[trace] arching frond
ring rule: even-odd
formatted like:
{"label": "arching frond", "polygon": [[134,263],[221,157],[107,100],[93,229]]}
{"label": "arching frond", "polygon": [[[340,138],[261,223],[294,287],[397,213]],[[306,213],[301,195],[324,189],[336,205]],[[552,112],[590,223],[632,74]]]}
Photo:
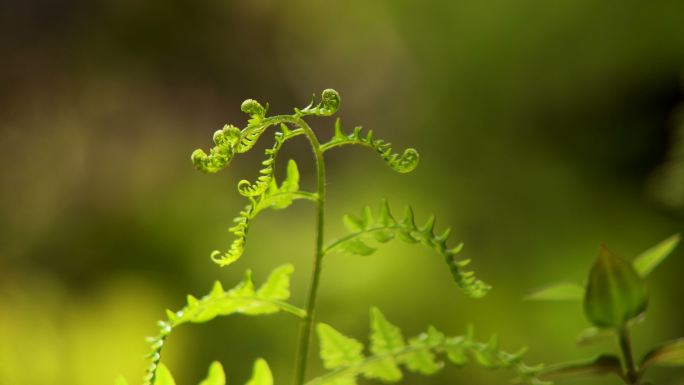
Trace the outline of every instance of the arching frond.
{"label": "arching frond", "polygon": [[339,117],[335,123],[335,133],[331,140],[321,145],[321,150],[326,151],[335,147],[353,144],[361,145],[375,150],[388,165],[394,170],[401,173],[407,173],[413,171],[419,163],[419,154],[414,148],[406,148],[402,154],[392,152],[391,143],[385,141],[381,139],[374,139],[374,135],[372,129],[362,135],[362,127],[358,126],[350,133],[346,134],[342,128]]}
{"label": "arching frond", "polygon": [[256,290],[250,271],[246,271],[245,279],[232,289],[226,291],[217,280],[210,293],[199,299],[189,295],[187,299],[187,305],[177,312],[166,310],[167,319],[159,322],[159,335],[148,338],[152,350],[148,357],[150,361],[144,381],[145,385],[155,384],[155,380],[161,357],[161,352],[166,340],[173,330],[184,323],[200,323],[207,322],[219,316],[225,316],[233,314],[256,315],[272,314],[281,311],[287,312],[301,318],[307,316],[305,311],[286,302],[290,295],[289,287],[291,274],[294,270],[293,265],[285,265],[275,269],[260,287]]}
{"label": "arching frond", "polygon": [[391,213],[388,202],[383,199],[376,217],[370,207],[366,206],[361,217],[357,217],[349,215],[344,215],[344,223],[351,233],[328,244],[324,250],[326,254],[333,251],[339,251],[359,255],[369,255],[375,252],[376,248],[371,246],[371,242],[384,243],[397,238],[409,243],[420,243],[427,247],[432,249],[444,258],[456,283],[469,295],[473,297],[483,297],[491,287],[475,277],[472,272],[463,270],[470,260],[455,260],[456,256],[462,248],[462,244],[452,248],[447,247],[447,243],[450,233],[450,229],[446,229],[441,235],[434,234],[435,217],[431,216],[423,226],[419,227],[415,224],[414,215],[410,206],[406,208],[404,218],[400,221],[395,220]]}

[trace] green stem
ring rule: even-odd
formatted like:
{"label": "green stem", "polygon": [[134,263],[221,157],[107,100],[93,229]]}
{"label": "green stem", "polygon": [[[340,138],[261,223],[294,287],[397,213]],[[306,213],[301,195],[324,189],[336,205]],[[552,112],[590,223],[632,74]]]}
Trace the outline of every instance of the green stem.
{"label": "green stem", "polygon": [[324,160],[320,144],[312,129],[301,118],[297,118],[295,123],[304,129],[306,135],[311,144],[314,154],[316,162],[317,182],[317,216],[316,247],[314,263],[307,300],[306,311],[306,315],[301,324],[296,365],[294,385],[302,385],[305,379],[314,314],[322,264],[324,231],[326,188],[326,180]]}
{"label": "green stem", "polygon": [[618,338],[621,351],[626,372],[625,375],[625,380],[631,385],[638,383],[638,372],[634,360],[632,351],[630,334],[627,326],[623,326],[619,331]]}

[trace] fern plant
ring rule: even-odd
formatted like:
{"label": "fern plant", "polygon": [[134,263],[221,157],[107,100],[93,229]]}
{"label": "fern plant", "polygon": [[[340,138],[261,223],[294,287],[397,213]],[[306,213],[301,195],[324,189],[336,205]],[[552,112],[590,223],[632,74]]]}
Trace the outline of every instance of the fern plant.
{"label": "fern plant", "polygon": [[[347,145],[358,145],[373,150],[392,169],[400,173],[410,173],[419,163],[419,153],[412,147],[396,153],[389,142],[376,138],[373,131],[356,127],[349,132],[343,128],[340,119],[336,119],[331,133],[326,141],[310,127],[305,118],[333,116],[339,108],[341,99],[335,90],[325,89],[317,103],[314,95],[310,104],[303,108],[295,108],[293,114],[267,116],[268,106],[251,99],[245,100],[240,109],[250,116],[245,128],[241,129],[228,124],[213,134],[214,145],[208,152],[198,149],[192,153],[191,159],[197,169],[207,173],[215,173],[228,166],[235,155],[249,151],[270,128],[274,127],[273,146],[265,150],[263,167],[254,181],[242,180],[237,183],[238,191],[248,202],[235,218],[231,232],[235,238],[225,250],[211,252],[211,259],[220,266],[228,266],[240,258],[246,248],[250,224],[265,209],[286,209],[294,200],[303,199],[315,204],[317,211],[314,264],[305,305],[301,308],[288,302],[290,277],[294,269],[290,264],[276,268],[261,286],[256,288],[249,271],[242,282],[227,291],[217,281],[208,294],[198,299],[188,295],[187,305],[176,312],[167,311],[166,319],[159,322],[159,334],[149,338],[151,350],[143,385],[175,385],[171,372],[161,363],[163,348],[173,330],[184,324],[207,322],[217,317],[238,314],[254,316],[284,312],[301,319],[301,325],[295,361],[293,385],[354,385],[359,377],[390,382],[402,380],[402,370],[428,375],[438,372],[445,364],[440,355],[457,367],[471,361],[487,368],[508,368],[521,383],[543,384],[537,377],[543,366],[528,366],[521,362],[525,349],[510,354],[500,349],[495,336],[484,342],[476,341],[471,329],[461,336],[448,337],[430,325],[424,333],[406,340],[398,327],[390,323],[377,307],[371,309],[370,350],[364,354],[362,343],[339,332],[328,324],[320,323],[316,326],[320,343],[320,353],[326,373],[307,380],[307,364],[316,315],[316,302],[321,276],[322,261],[330,254],[340,252],[359,255],[371,255],[379,245],[395,239],[424,245],[444,260],[456,284],[466,295],[476,298],[483,297],[491,287],[465,268],[470,260],[458,258],[463,244],[450,245],[450,229],[435,232],[435,216],[430,216],[420,225],[416,224],[412,207],[405,208],[402,218],[395,218],[387,201],[382,201],[377,211],[365,206],[360,216],[347,215],[342,219],[350,233],[329,241],[325,240],[326,200],[326,183],[325,152]],[[280,150],[289,140],[299,136],[305,136],[313,151],[316,173],[316,191],[303,191],[299,185],[299,171],[294,159],[287,162],[285,177],[280,182],[276,180],[276,168]],[[272,385],[273,378],[266,362],[258,358],[248,385]],[[211,363],[207,377],[199,385],[225,385],[225,375],[220,363]],[[119,379],[118,385],[126,384],[125,379]]]}
{"label": "fern plant", "polygon": [[638,361],[634,357],[632,349],[631,332],[634,326],[643,319],[648,303],[648,296],[645,279],[675,248],[680,240],[679,234],[675,234],[645,251],[630,262],[614,254],[602,245],[597,258],[591,268],[586,284],[582,285],[575,283],[558,283],[532,292],[527,298],[531,300],[550,301],[583,301],[584,314],[593,326],[581,332],[576,340],[580,344],[587,344],[612,337],[617,340],[619,354],[604,354],[581,361],[556,364],[545,369],[541,376],[548,379],[556,379],[586,375],[596,375],[611,374],[618,376],[626,385],[648,384],[644,379],[645,371],[654,366],[684,366],[684,339],[673,340],[653,348]]}

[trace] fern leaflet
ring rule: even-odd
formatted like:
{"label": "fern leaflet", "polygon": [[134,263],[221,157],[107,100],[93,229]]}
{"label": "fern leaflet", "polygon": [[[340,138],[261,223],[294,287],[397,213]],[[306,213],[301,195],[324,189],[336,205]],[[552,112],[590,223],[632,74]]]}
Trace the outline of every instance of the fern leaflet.
{"label": "fern leaflet", "polygon": [[377,308],[371,308],[370,355],[364,356],[362,343],[339,332],[327,324],[318,324],[318,332],[320,343],[320,354],[325,368],[331,371],[306,383],[306,385],[355,385],[358,377],[380,380],[384,382],[397,382],[404,376],[399,366],[403,366],[409,371],[425,375],[435,374],[445,364],[437,359],[438,354],[444,354],[450,362],[459,366],[471,361],[489,369],[504,368],[514,370],[522,382],[535,385],[548,384],[535,377],[542,370],[542,366],[530,367],[521,362],[525,349],[513,354],[500,350],[495,336],[488,343],[476,342],[471,329],[465,336],[448,337],[433,327],[429,327],[427,332],[405,341],[400,329],[389,322]]}
{"label": "fern leaflet", "polygon": [[321,145],[322,152],[332,148],[345,145],[354,144],[365,146],[375,150],[388,165],[394,170],[400,173],[407,173],[413,171],[419,163],[419,154],[414,148],[406,148],[402,154],[392,152],[391,144],[381,139],[373,139],[373,130],[369,130],[364,136],[361,132],[363,127],[358,126],[349,134],[345,134],[341,125],[339,117],[335,123],[335,133],[330,141]]}
{"label": "fern leaflet", "polygon": [[409,205],[405,211],[404,218],[400,221],[395,220],[392,215],[387,201],[383,199],[376,219],[370,207],[366,206],[361,217],[345,215],[343,219],[346,226],[352,233],[332,242],[323,249],[325,254],[332,251],[342,251],[347,253],[366,256],[374,253],[377,249],[368,244],[372,241],[385,243],[393,239],[398,238],[410,243],[420,243],[434,250],[445,259],[455,281],[467,294],[473,297],[483,297],[492,287],[476,278],[472,272],[461,270],[469,263],[468,259],[459,261],[455,260],[455,256],[461,251],[462,244],[452,248],[447,248],[447,243],[450,233],[450,229],[446,229],[441,235],[434,234],[435,217],[431,216],[422,227],[416,226],[412,209]]}
{"label": "fern leaflet", "polygon": [[232,289],[225,291],[220,283],[216,281],[210,293],[200,299],[189,295],[187,299],[187,305],[177,312],[167,311],[167,319],[158,323],[159,329],[159,335],[147,338],[153,351],[147,356],[151,362],[146,372],[144,385],[155,384],[157,369],[161,359],[161,352],[166,339],[175,328],[186,323],[200,323],[207,322],[219,316],[225,316],[233,314],[258,315],[272,314],[281,311],[287,312],[301,318],[307,316],[305,311],[286,302],[290,295],[289,287],[291,274],[294,270],[293,265],[285,265],[275,269],[260,287],[256,290],[249,269],[246,273],[244,280]]}
{"label": "fern leaflet", "polygon": [[[254,364],[252,375],[246,385],[273,385],[273,377],[267,362],[263,359],[257,359]],[[198,385],[226,385],[226,375],[222,365],[215,360],[210,366],[206,377]],[[158,370],[158,375],[155,380],[154,385],[176,385],[175,379],[169,370],[165,365],[160,364]],[[116,385],[128,385],[128,382],[122,377],[117,379]]]}
{"label": "fern leaflet", "polygon": [[238,184],[238,190],[241,195],[249,197],[258,196],[266,192],[270,185],[275,173],[275,163],[278,153],[284,142],[293,137],[300,135],[304,133],[303,129],[289,130],[285,124],[281,124],[281,131],[275,133],[274,144],[272,148],[265,150],[266,159],[261,164],[265,167],[259,171],[260,175],[254,183],[247,180],[241,180]]}
{"label": "fern leaflet", "polygon": [[[212,252],[211,259],[220,266],[226,266],[238,260],[244,251],[250,222],[258,213],[267,208],[280,209],[286,208],[296,199],[307,199],[315,201],[317,197],[314,193],[299,191],[299,172],[296,164],[294,160],[289,160],[287,167],[286,177],[279,187],[272,175],[271,175],[268,182],[268,188],[259,195],[255,197],[249,196],[250,201],[233,221],[236,224],[228,230],[235,236],[227,252],[223,253],[217,250]],[[267,183],[264,180],[259,182]]]}

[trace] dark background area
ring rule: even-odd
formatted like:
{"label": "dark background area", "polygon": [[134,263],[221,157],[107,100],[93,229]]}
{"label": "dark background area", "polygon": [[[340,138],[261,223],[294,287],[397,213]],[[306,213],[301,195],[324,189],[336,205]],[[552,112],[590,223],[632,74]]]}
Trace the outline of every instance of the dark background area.
{"label": "dark background area", "polygon": [[[627,259],[681,229],[684,222],[684,141],[682,75],[684,67],[684,2],[502,1],[218,1],[46,1],[0,2],[0,384],[109,384],[121,373],[134,383],[143,373],[146,335],[153,334],[165,308],[181,308],[186,293],[202,296],[217,278],[230,288],[251,267],[259,283],[278,264],[295,263],[292,303],[303,305],[313,249],[314,211],[304,202],[283,211],[263,213],[253,224],[246,253],[237,264],[220,270],[208,258],[209,251],[229,245],[231,220],[245,203],[234,187],[238,180],[255,176],[266,139],[217,176],[195,172],[188,157],[194,148],[209,148],[212,132],[228,122],[243,127],[247,119],[238,107],[246,97],[270,103],[270,113],[285,113],[307,104],[311,94],[332,86],[343,96],[339,113],[346,128],[362,125],[401,148],[411,146],[421,151],[421,164],[413,174],[396,175],[367,149],[346,148],[329,153],[329,235],[342,234],[341,215],[388,197],[397,215],[410,202],[420,222],[435,212],[439,229],[452,226],[454,241],[465,241],[464,257],[473,258],[472,268],[495,288],[484,300],[467,299],[454,285],[439,258],[421,247],[395,243],[368,258],[335,255],[325,262],[318,318],[366,341],[368,308],[375,304],[410,336],[432,324],[453,336],[472,323],[483,340],[496,331],[506,349],[530,346],[527,361],[551,363],[580,358],[616,348],[609,342],[585,348],[574,345],[575,334],[587,326],[579,303],[532,303],[521,300],[529,290],[556,281],[582,281],[602,241]],[[256,357],[266,357],[279,384],[290,380],[298,325],[286,315],[253,318],[235,316],[181,328],[170,339],[164,358],[180,383],[196,383],[212,359],[222,360],[233,384],[245,381]],[[647,319],[635,329],[635,348],[639,355],[657,343],[684,335],[683,250],[678,250],[649,279],[651,298]],[[448,367],[437,377],[408,376],[405,383],[438,384],[489,384],[507,381],[509,373]],[[313,167],[305,141],[289,142],[282,158],[297,158],[305,186],[313,186]],[[684,384],[683,370],[653,370],[649,375],[659,384]],[[332,134],[332,118],[311,121],[323,139]],[[562,382],[570,384],[618,384],[614,378]],[[320,364],[312,359],[311,374],[320,373]]]}

